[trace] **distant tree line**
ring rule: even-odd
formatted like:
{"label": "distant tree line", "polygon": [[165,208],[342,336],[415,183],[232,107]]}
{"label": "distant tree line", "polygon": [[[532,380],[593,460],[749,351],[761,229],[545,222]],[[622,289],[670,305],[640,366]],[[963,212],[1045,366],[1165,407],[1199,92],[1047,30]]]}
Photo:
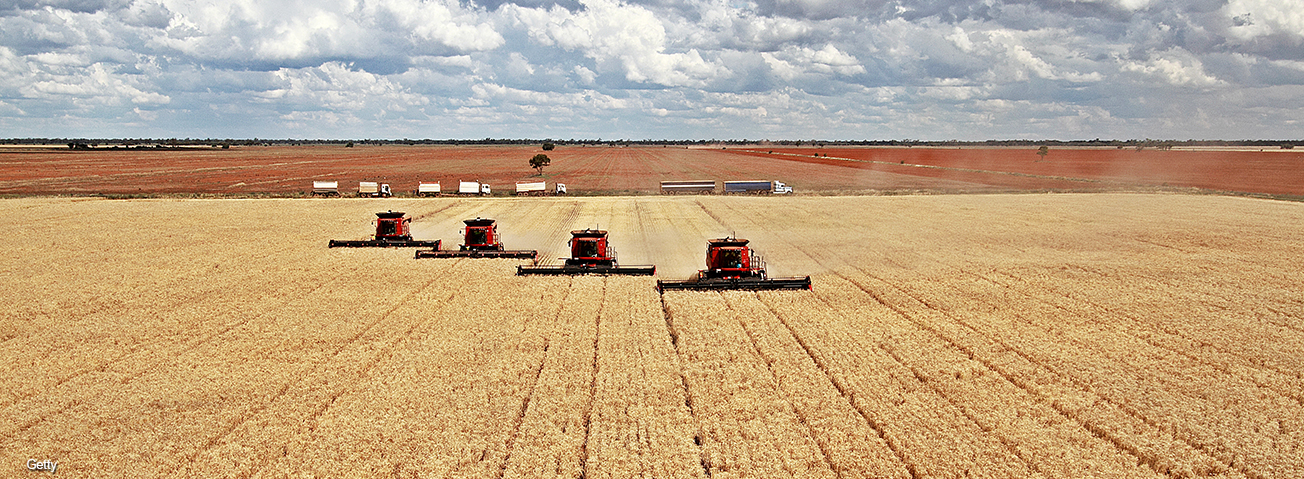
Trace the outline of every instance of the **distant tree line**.
{"label": "distant tree line", "polygon": [[625,147],[630,146],[746,146],[755,145],[801,147],[848,146],[958,147],[965,146],[1040,147],[1101,147],[1169,149],[1177,147],[1239,146],[1291,148],[1295,145],[1304,144],[1304,140],[1176,140],[1136,139],[1048,140],[1014,139],[976,141],[948,140],[944,141],[907,139],[895,140],[793,140],[711,139],[687,140],[619,139],[615,140],[593,139],[436,139],[250,139],[177,138],[158,139],[136,138],[12,138],[0,140],[0,144],[61,145],[76,149],[95,148],[152,148],[208,146],[213,147],[251,146],[356,145],[360,146],[403,145],[529,145]]}

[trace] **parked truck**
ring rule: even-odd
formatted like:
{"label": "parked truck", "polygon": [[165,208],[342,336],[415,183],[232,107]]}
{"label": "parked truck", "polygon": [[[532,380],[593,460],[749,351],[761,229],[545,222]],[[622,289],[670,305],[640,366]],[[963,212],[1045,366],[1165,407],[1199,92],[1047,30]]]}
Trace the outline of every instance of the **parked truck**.
{"label": "parked truck", "polygon": [[763,194],[788,194],[792,193],[792,188],[779,181],[748,180],[750,181],[728,181],[724,182],[724,192],[727,194],[740,193]]}
{"label": "parked truck", "polygon": [[416,192],[417,196],[439,196],[441,193],[441,188],[440,183],[419,183],[418,188]]}
{"label": "parked truck", "polygon": [[487,196],[491,194],[491,189],[489,184],[475,181],[460,181],[459,184],[458,194],[467,194]]}
{"label": "parked truck", "polygon": [[359,183],[358,194],[359,197],[391,197],[392,193],[389,184],[379,184],[376,182],[364,181]]}
{"label": "parked truck", "polygon": [[556,183],[554,189],[550,192],[546,186],[546,182],[533,182],[529,183],[516,183],[516,195],[537,195],[558,194],[566,194],[566,185],[561,183]]}

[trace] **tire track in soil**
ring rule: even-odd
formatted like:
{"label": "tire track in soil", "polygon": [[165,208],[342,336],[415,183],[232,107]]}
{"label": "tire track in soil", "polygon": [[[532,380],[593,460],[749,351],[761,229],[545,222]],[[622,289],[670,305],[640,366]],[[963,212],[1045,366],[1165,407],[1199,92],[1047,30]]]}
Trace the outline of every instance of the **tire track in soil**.
{"label": "tire track in soil", "polygon": [[447,204],[432,211],[427,211],[423,213],[411,216],[411,220],[414,222],[420,220],[433,216],[456,207],[463,207],[466,200],[458,198]]}
{"label": "tire track in soil", "polygon": [[592,412],[597,390],[599,338],[601,337],[601,319],[606,309],[608,280],[604,276],[602,298],[595,321],[595,332],[593,340],[593,354],[589,390],[589,397],[583,415],[584,439],[581,445],[580,456],[581,461],[580,468],[581,472],[580,477],[585,478],[589,476],[588,461],[590,457],[588,447],[590,437]]}
{"label": "tire track in soil", "polygon": [[[853,410],[864,420],[869,428],[884,442],[900,464],[906,469],[912,479],[921,479],[921,475],[913,464],[907,460],[903,451],[904,446],[890,436],[886,434],[881,424],[873,418],[855,403],[853,396],[846,385],[836,379],[829,366],[813,352],[809,342],[801,336],[785,317],[777,311],[757,293],[756,297],[785,328],[797,343],[847,404]],[[826,301],[824,304],[834,310]]]}
{"label": "tire track in soil", "polygon": [[702,421],[701,416],[694,406],[693,394],[688,385],[684,365],[688,360],[680,349],[679,344],[679,336],[673,324],[674,322],[663,295],[661,295],[660,300],[667,333],[670,338],[676,354],[679,373],[686,406],[690,415],[693,419],[695,432],[693,440],[698,449],[699,459],[704,475],[708,478],[712,477],[709,457],[701,438],[705,435],[702,429]]}
{"label": "tire track in soil", "polygon": [[[827,442],[823,440],[810,423],[808,416],[803,409],[798,407],[776,388],[776,393],[780,393],[780,398],[794,414],[805,429],[805,434],[818,448],[821,454],[821,460],[838,478],[842,478],[841,468],[836,467],[830,457]],[[774,384],[781,388],[782,380],[779,373],[775,370],[773,358],[763,352],[757,340],[757,332],[747,326],[746,321],[742,321],[741,315],[727,299],[723,293],[717,293],[721,302],[732,315],[747,336],[755,354],[764,362]],[[754,294],[755,299],[759,302],[759,296]]]}
{"label": "tire track in soil", "polygon": [[[544,265],[549,266],[557,264],[557,258],[556,245],[565,243],[569,238],[570,232],[578,218],[582,207],[579,201],[571,200],[569,209],[561,219],[555,222],[556,227],[550,229],[550,233],[545,236],[545,246],[540,247],[538,257],[533,261],[533,265]],[[570,250],[565,250],[569,258]],[[530,231],[538,231],[533,227]]]}
{"label": "tire track in soil", "polygon": [[[921,331],[926,332],[947,344],[952,348],[974,357],[974,353],[958,344],[938,331],[923,324],[903,311],[887,303],[864,287],[813,256],[804,249],[779,233],[773,233],[774,237],[785,243],[792,250],[798,251],[821,267],[860,289],[879,303],[892,310],[898,315],[914,324]],[[1094,432],[1100,428],[1094,428],[1073,416],[1062,411],[1052,402],[1043,397],[998,369],[988,361],[979,361],[987,370],[999,375],[1008,383],[1022,390],[1031,397],[1041,398],[1052,406],[1066,421],[1079,424],[1086,430]],[[981,422],[976,419],[969,410],[958,405],[955,401],[924,378],[917,369],[909,366],[895,353],[887,350],[880,345],[880,350],[889,355],[903,367],[912,372],[921,383],[926,385],[937,395],[944,398],[955,408],[961,411],[965,417],[975,425],[986,431]],[[1036,464],[1022,455],[1009,438],[997,433],[1002,444],[1032,470],[1036,470]],[[1118,448],[1123,452],[1136,458],[1139,463],[1146,464],[1161,474],[1167,474],[1156,465],[1150,462],[1136,450],[1125,448]],[[844,262],[843,264],[867,276],[872,277],[868,272],[854,265]],[[760,227],[756,220],[745,214],[734,214],[733,217],[741,217]],[[990,341],[996,340],[966,325],[972,332],[986,338]],[[1122,443],[1114,439],[1108,441],[1117,448]],[[959,324],[964,324],[948,314],[947,317]],[[736,209],[726,204],[725,207],[736,213]],[[720,221],[718,217],[708,211],[708,215]],[[697,201],[698,205],[706,212],[706,207]],[[884,280],[874,277],[885,284],[891,284]],[[794,330],[794,338],[800,338]],[[1007,348],[1014,351],[1006,344],[1000,343]],[[832,309],[832,304],[824,303]],[[915,299],[926,305],[928,303]],[[815,357],[811,354],[812,362]],[[906,295],[910,294],[902,290]],[[1148,422],[1153,427],[1157,427]]]}
{"label": "tire track in soil", "polygon": [[[516,417],[515,423],[512,428],[512,433],[508,438],[503,459],[497,470],[496,479],[502,479],[506,472],[516,445],[529,405],[534,396],[539,378],[547,361],[550,344],[550,339],[547,335],[543,337],[544,344],[541,356],[530,385],[529,391],[524,399]],[[575,287],[573,278],[571,278],[565,294],[559,303],[565,305]],[[565,308],[559,308],[553,319],[553,325],[561,322],[560,316]]]}
{"label": "tire track in soil", "polygon": [[[298,378],[286,383],[275,395],[240,416],[198,450],[188,455],[186,465],[193,464],[197,457],[216,446],[242,425],[256,417],[284,395],[289,389],[311,379],[311,376],[299,376]],[[416,295],[442,279],[442,274],[435,274],[431,280],[404,295],[399,301],[393,302],[393,306],[383,312],[373,321],[333,351],[322,363],[330,363],[346,349],[357,344],[358,340],[382,322],[391,317],[394,312],[407,303]],[[421,324],[413,322],[403,333],[398,335],[373,356],[366,365],[357,371],[357,379],[365,379],[372,369],[383,361],[381,356],[392,357],[394,349],[399,342],[410,335]],[[306,419],[312,423],[308,428],[309,432],[314,431],[319,423],[321,417],[345,394],[342,390],[332,396],[330,400]],[[256,476],[269,461],[265,459],[260,461],[261,465],[251,469],[249,473],[240,477],[246,478]],[[440,304],[446,304],[457,292],[451,292]],[[457,264],[453,263],[439,273],[444,273]],[[181,471],[173,470],[174,474]]]}
{"label": "tire track in soil", "polygon": [[[1017,443],[1003,433],[995,432],[974,414],[970,409],[958,403],[956,398],[944,391],[932,381],[917,367],[913,366],[896,351],[879,344],[878,350],[894,361],[899,368],[910,372],[918,384],[924,385],[934,396],[942,398],[954,410],[960,413],[969,423],[1000,443],[1008,453],[1019,459],[1020,463],[1029,469],[1033,474],[1044,476],[1043,472],[1039,470],[1036,459],[1030,458],[1017,447]],[[908,316],[903,311],[890,307],[895,313],[919,326],[912,317]],[[987,369],[995,373],[1000,374],[988,365],[984,364]],[[850,282],[844,275],[834,273],[839,277]],[[921,327],[921,331],[932,333],[933,332]],[[836,309],[831,304],[824,302],[832,309]],[[1002,376],[1009,383],[1009,378]],[[954,348],[955,344],[947,343]]]}

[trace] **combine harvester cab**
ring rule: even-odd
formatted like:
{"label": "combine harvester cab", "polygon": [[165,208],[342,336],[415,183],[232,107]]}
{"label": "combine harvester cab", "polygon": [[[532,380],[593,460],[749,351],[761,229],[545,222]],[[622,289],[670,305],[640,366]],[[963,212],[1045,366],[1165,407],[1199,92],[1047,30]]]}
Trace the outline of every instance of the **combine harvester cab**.
{"label": "combine harvester cab", "polygon": [[764,260],[748,246],[749,240],[727,237],[708,240],[706,263],[707,269],[699,271],[695,278],[683,281],[668,281],[658,280],[657,287],[659,291],[672,290],[754,290],[805,289],[809,291],[812,287],[810,277],[769,278],[766,273]]}
{"label": "combine harvester cab", "polygon": [[412,239],[409,228],[410,218],[405,217],[405,213],[388,211],[375,213],[378,218],[375,222],[376,232],[373,240],[329,240],[329,248],[340,247],[428,247],[439,248],[441,240],[416,240]]}
{"label": "combine harvester cab", "polygon": [[498,234],[495,220],[478,218],[464,220],[464,243],[459,246],[459,250],[440,250],[437,245],[433,251],[419,251],[415,252],[415,258],[519,258],[532,259],[537,257],[537,250],[505,250],[501,242]]}
{"label": "combine harvester cab", "polygon": [[655,275],[655,266],[649,265],[622,266],[618,264],[614,249],[609,247],[607,236],[608,232],[604,230],[585,229],[572,231],[572,237],[569,243],[571,250],[571,258],[564,258],[564,265],[558,266],[539,265],[527,266],[518,266],[517,275],[565,275],[588,274]]}

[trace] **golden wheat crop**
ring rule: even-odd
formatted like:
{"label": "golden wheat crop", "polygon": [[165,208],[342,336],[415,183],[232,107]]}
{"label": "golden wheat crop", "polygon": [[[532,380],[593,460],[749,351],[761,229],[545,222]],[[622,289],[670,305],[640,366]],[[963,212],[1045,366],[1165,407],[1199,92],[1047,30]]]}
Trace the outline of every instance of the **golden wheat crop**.
{"label": "golden wheat crop", "polygon": [[[1299,204],[1212,196],[1093,194],[896,197],[707,197],[235,200],[130,200],[26,198],[0,200],[0,227],[11,233],[0,262],[0,447],[0,476],[28,475],[27,460],[50,460],[71,477],[571,477],[1179,477],[1280,478],[1304,476],[1304,294],[1297,274],[1304,261],[1304,209]],[[495,217],[508,249],[538,249],[542,263],[559,261],[571,229],[606,228],[623,264],[656,264],[660,279],[682,279],[702,267],[706,239],[737,234],[765,255],[772,276],[813,275],[814,291],[657,293],[654,277],[515,277],[516,259],[413,260],[411,249],[327,249],[326,240],[368,237],[376,210],[408,211],[415,236],[455,247],[463,218]]]}

